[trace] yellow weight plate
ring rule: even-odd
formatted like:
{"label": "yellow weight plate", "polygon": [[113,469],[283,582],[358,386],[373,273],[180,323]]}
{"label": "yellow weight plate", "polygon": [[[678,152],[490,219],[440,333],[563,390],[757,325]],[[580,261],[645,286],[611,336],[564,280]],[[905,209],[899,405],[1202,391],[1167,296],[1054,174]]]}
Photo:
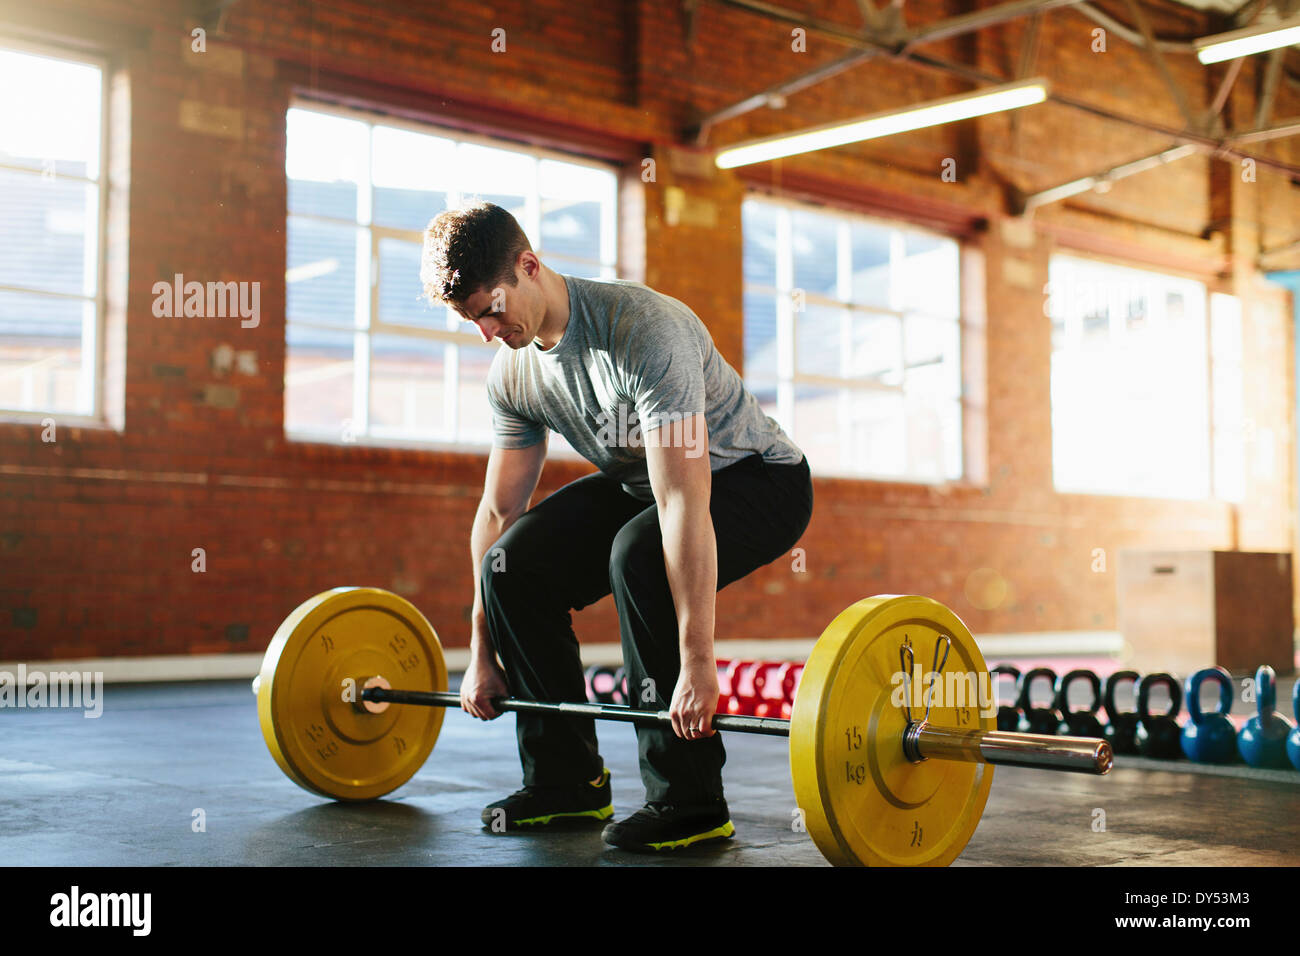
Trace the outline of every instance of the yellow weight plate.
{"label": "yellow weight plate", "polygon": [[[992,765],[933,759],[915,765],[905,759],[901,740],[906,721],[902,707],[900,648],[909,639],[917,666],[927,675],[933,668],[935,645],[943,634],[953,641],[942,673],[962,672],[978,683],[987,679],[985,662],[967,628],[951,610],[925,597],[884,595],[858,601],[835,618],[820,637],[805,667],[791,716],[790,761],[795,794],[809,832],[822,854],[836,865],[915,866],[950,864],[963,850],[977,826],[992,783]],[[977,696],[969,699],[969,707],[956,706],[956,694],[937,694],[929,723],[935,727],[995,730],[995,711],[982,717]],[[912,713],[919,720],[925,709],[913,702]],[[913,694],[922,699],[929,678]]]}
{"label": "yellow weight plate", "polygon": [[422,766],[437,740],[445,708],[410,705],[390,706],[376,714],[345,699],[345,680],[351,677],[358,692],[368,679],[380,676],[396,689],[442,691],[447,689],[447,672],[440,644],[432,626],[410,602],[385,590],[373,588],[338,588],[317,594],[296,608],[278,629],[265,653],[257,688],[259,722],[269,750],[285,774],[307,790],[336,799],[354,801],[378,798],[402,785]]}

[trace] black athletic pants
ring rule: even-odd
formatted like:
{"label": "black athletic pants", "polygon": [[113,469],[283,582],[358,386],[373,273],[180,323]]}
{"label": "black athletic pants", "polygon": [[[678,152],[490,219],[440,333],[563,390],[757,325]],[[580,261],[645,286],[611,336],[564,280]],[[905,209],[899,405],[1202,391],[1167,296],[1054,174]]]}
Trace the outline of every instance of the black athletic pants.
{"label": "black athletic pants", "polygon": [[[632,705],[642,709],[667,710],[679,676],[680,660],[677,618],[665,567],[657,508],[626,493],[618,482],[598,471],[560,488],[518,519],[483,557],[480,584],[490,637],[503,665],[510,695],[527,699],[573,702],[586,700],[583,671],[570,613],[613,593],[620,620],[621,640]],[[769,464],[757,453],[713,473],[710,507],[717,542],[718,590],[790,551],[810,522],[814,497],[806,458],[797,465]],[[671,727],[636,726],[646,800],[693,806],[721,798],[725,753],[720,734],[689,741],[674,736]],[[598,778],[603,768],[592,719],[518,713],[517,733],[525,786],[566,785]]]}

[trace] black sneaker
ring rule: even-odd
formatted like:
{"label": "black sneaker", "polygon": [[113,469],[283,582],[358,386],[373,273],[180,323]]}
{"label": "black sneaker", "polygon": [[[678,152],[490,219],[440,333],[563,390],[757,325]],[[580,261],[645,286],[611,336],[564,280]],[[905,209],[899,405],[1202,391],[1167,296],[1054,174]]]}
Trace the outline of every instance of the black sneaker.
{"label": "black sneaker", "polygon": [[660,802],[650,802],[627,819],[606,825],[602,835],[608,845],[635,852],[650,852],[679,849],[698,843],[718,841],[732,837],[735,831],[725,801],[720,800],[715,803],[702,806],[680,807]]}
{"label": "black sneaker", "polygon": [[484,808],[480,817],[484,825],[494,832],[543,827],[565,821],[606,820],[613,815],[610,781],[611,776],[608,769],[603,769],[600,784],[584,783],[567,786],[534,786],[526,787]]}

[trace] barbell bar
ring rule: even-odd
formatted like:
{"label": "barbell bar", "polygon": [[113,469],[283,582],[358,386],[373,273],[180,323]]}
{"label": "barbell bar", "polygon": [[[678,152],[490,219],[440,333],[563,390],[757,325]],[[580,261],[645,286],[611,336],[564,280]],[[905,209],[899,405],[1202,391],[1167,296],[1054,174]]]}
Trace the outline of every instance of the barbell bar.
{"label": "barbell bar", "polygon": [[[882,595],[858,601],[836,617],[820,636],[805,666],[790,720],[717,714],[714,729],[788,737],[796,806],[792,814],[831,863],[867,865],[947,865],[961,853],[978,825],[997,764],[1102,774],[1112,769],[1111,745],[1099,739],[997,732],[989,672],[972,636],[954,612],[932,599],[908,595]],[[308,599],[289,615],[272,638],[254,686],[263,738],[281,770],[304,789],[341,801],[361,801],[379,798],[405,784],[426,761],[435,744],[446,708],[459,706],[459,696],[447,692],[447,672],[437,635],[425,617],[407,600],[378,588],[335,588]],[[670,723],[667,712],[588,703],[538,702],[504,698],[496,702],[499,710],[661,725]],[[934,660],[928,676],[915,668],[914,653],[933,644]],[[972,707],[961,690],[968,685],[976,693]]]}
{"label": "barbell bar", "polygon": [[[914,762],[932,758],[958,760],[1103,775],[1110,770],[1114,760],[1110,744],[1102,739],[995,731],[957,731],[931,726],[925,721],[913,720],[904,732],[904,747],[916,755],[909,758]],[[672,721],[668,711],[639,710],[624,706],[589,703],[541,702],[501,697],[491,699],[498,712],[528,712],[672,727]],[[458,693],[413,691],[369,686],[360,692],[360,703],[370,702],[439,707],[461,707]],[[714,730],[789,738],[791,720],[737,715],[715,715],[712,721]]]}

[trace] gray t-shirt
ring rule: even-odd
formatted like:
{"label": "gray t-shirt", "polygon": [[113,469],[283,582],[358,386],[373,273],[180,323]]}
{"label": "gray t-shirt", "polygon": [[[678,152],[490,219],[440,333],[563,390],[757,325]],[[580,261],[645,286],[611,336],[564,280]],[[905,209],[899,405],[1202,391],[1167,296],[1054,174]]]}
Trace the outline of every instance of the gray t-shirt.
{"label": "gray t-shirt", "polygon": [[[593,280],[563,275],[569,293],[570,319],[559,343],[545,351],[535,342],[516,351],[503,344],[493,359],[486,383],[497,447],[524,448],[541,442],[547,428],[561,434],[578,453],[623,485],[624,490],[643,501],[653,501],[642,432],[704,413],[712,472],[758,452],[771,463],[798,464],[804,455],[746,389],[740,376],[718,352],[704,323],[684,303],[629,280]],[[701,448],[702,438],[685,430],[686,454]]]}

